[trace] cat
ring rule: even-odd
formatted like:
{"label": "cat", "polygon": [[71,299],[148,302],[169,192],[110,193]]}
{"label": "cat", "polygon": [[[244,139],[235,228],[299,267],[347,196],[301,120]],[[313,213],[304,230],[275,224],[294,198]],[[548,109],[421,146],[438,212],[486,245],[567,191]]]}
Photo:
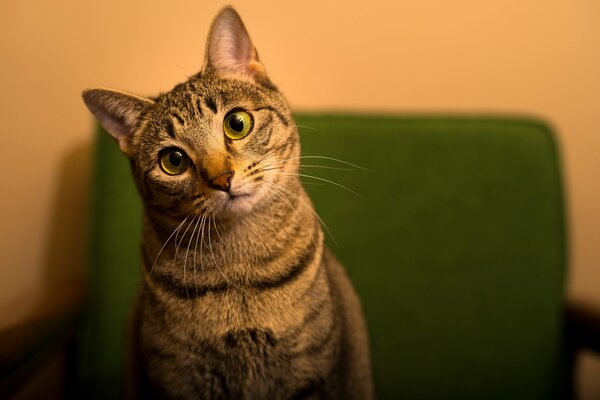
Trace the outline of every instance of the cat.
{"label": "cat", "polygon": [[87,89],[82,94],[85,104],[130,160],[133,176],[144,205],[141,249],[143,282],[136,301],[132,343],[135,395],[140,398],[208,399],[369,399],[374,397],[367,330],[359,300],[344,269],[325,245],[320,222],[299,180],[300,144],[298,131],[285,98],[270,81],[238,13],[227,6],[216,15],[209,32],[203,70],[169,91],[151,99],[116,90],[101,88]]}

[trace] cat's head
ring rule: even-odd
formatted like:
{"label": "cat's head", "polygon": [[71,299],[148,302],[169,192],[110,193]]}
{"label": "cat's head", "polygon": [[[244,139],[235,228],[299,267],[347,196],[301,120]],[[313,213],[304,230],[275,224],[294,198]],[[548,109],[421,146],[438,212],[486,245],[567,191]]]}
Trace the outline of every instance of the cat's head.
{"label": "cat's head", "polygon": [[218,14],[211,27],[206,48],[205,63],[201,72],[168,92],[153,98],[146,98],[117,90],[99,88],[83,91],[83,98],[86,105],[115,140],[122,151],[131,161],[136,183],[147,208],[171,214],[209,214],[222,217],[240,216],[249,213],[259,205],[265,205],[276,196],[285,196],[296,176],[299,152],[299,140],[297,130],[284,97],[269,80],[240,17],[232,8],[226,7]]}

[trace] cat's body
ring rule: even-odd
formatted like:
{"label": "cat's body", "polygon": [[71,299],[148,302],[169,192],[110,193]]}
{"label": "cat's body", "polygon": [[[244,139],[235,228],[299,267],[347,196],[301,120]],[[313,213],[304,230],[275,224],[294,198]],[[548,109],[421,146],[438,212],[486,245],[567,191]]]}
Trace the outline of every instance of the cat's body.
{"label": "cat's body", "polygon": [[256,399],[319,398],[371,399],[373,395],[367,333],[359,301],[343,268],[325,246],[320,223],[297,176],[300,150],[298,134],[287,104],[280,92],[269,82],[238,15],[228,7],[221,12],[212,26],[204,71],[156,99],[146,99],[121,92],[99,89],[84,92],[86,103],[116,140],[132,163],[133,174],[144,202],[142,253],[143,286],[137,300],[133,337],[136,395],[143,398]]}

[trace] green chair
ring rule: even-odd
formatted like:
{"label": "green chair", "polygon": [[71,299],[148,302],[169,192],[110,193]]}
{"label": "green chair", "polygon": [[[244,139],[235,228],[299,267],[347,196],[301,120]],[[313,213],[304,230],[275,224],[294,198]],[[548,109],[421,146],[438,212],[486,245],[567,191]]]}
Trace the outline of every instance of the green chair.
{"label": "green chair", "polygon": [[[319,157],[303,159],[303,164],[336,167],[343,169],[305,167],[301,173],[319,178],[305,177],[306,187],[331,234],[329,245],[348,270],[363,303],[369,328],[376,389],[379,399],[563,399],[572,397],[573,353],[581,345],[600,351],[600,315],[578,309],[566,314],[565,285],[567,257],[564,204],[559,158],[553,133],[545,124],[529,119],[470,117],[408,117],[333,115],[297,115],[297,122],[302,138],[303,154]],[[128,162],[105,132],[98,131],[92,212],[88,302],[80,325],[77,369],[78,395],[88,398],[116,399],[123,393],[126,326],[133,297],[140,282],[139,249],[141,206],[130,175]],[[354,167],[333,158],[366,168]]]}

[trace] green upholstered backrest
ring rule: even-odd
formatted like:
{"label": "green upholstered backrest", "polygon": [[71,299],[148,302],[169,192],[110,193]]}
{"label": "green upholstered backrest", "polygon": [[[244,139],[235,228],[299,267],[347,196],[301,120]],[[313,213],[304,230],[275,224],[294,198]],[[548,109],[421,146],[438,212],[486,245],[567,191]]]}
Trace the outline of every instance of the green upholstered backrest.
{"label": "green upholstered backrest", "polygon": [[[565,273],[565,233],[559,162],[552,132],[542,123],[525,119],[493,118],[357,116],[345,115],[298,115],[297,122],[301,135],[304,155],[337,158],[373,170],[367,171],[324,158],[304,158],[302,164],[341,167],[349,170],[304,167],[301,173],[337,182],[360,194],[362,198],[333,184],[314,178],[303,178],[318,211],[336,241],[328,237],[331,249],[346,267],[362,300],[369,328],[375,379],[379,399],[538,399],[561,398],[566,388],[562,340],[562,308]],[[106,134],[98,133],[90,267],[90,305],[82,338],[81,369],[83,388],[90,397],[115,397],[122,391],[125,328],[132,298],[140,281],[138,269],[141,207],[130,176],[129,164]]]}

